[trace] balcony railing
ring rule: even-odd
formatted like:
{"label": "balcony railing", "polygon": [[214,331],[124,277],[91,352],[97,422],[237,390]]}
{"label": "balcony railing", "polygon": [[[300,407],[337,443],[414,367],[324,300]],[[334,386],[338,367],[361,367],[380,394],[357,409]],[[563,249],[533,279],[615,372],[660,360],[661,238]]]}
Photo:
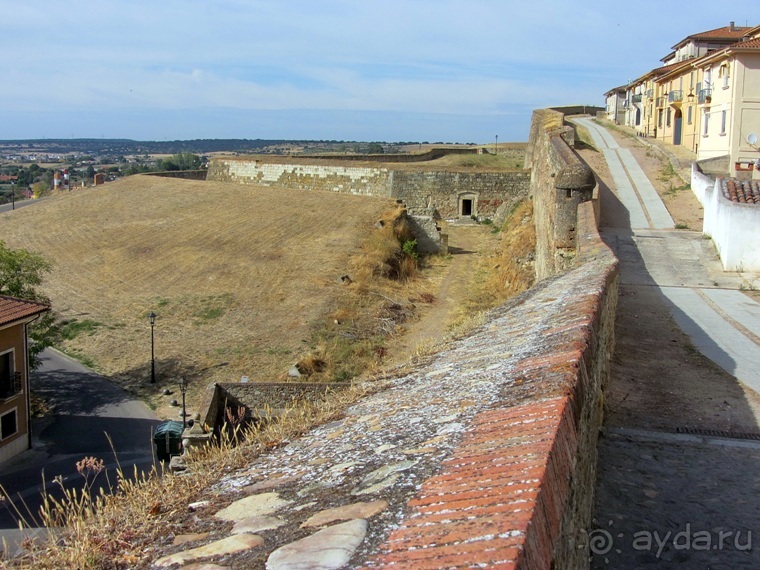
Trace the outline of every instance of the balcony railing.
{"label": "balcony railing", "polygon": [[652,89],[648,89],[646,93],[646,95],[648,99],[652,99],[654,95],[654,90]]}
{"label": "balcony railing", "polygon": [[632,102],[635,103],[641,103],[642,99],[642,95],[640,94],[634,94],[632,97]]}
{"label": "balcony railing", "polygon": [[16,372],[11,375],[0,380],[0,399],[7,399],[21,392],[22,383],[21,382],[21,373]]}
{"label": "balcony railing", "polygon": [[711,97],[712,89],[708,88],[699,90],[698,95],[698,103],[703,104],[707,103],[711,101]]}
{"label": "balcony railing", "polygon": [[681,90],[673,90],[669,92],[668,99],[669,102],[681,102],[683,99],[683,91]]}

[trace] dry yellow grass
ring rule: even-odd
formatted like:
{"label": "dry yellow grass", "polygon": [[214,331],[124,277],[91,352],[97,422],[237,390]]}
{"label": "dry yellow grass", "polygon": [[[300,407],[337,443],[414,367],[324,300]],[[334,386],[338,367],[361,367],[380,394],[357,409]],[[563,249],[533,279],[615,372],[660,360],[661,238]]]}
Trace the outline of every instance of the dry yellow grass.
{"label": "dry yellow grass", "polygon": [[471,296],[462,305],[452,324],[455,336],[464,335],[484,321],[483,312],[527,290],[533,285],[535,276],[534,257],[536,240],[532,201],[526,198],[517,203],[501,228],[498,245],[492,250],[482,252],[475,278],[471,286]]}
{"label": "dry yellow grass", "polygon": [[[174,384],[181,373],[190,376],[196,392],[212,381],[235,381],[245,374],[253,380],[280,379],[307,349],[314,332],[338,308],[349,289],[336,281],[350,271],[351,261],[381,215],[393,204],[387,199],[137,176],[100,187],[78,191],[0,216],[0,238],[12,247],[21,247],[42,253],[55,264],[43,288],[63,319],[91,320],[99,324],[92,334],[80,334],[65,346],[92,358],[98,370],[110,375],[144,396],[158,391],[162,384]],[[156,312],[155,341],[159,385],[149,390],[150,329],[146,314]]]}

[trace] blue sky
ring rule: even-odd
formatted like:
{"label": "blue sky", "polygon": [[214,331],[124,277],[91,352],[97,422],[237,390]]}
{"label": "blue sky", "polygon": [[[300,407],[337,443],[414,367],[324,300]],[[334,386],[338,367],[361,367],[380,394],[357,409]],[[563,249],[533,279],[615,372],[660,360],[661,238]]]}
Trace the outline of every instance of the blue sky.
{"label": "blue sky", "polygon": [[708,1],[692,0],[688,3],[643,0],[627,5],[607,1],[531,0],[223,0],[99,1],[0,0],[0,139],[94,137],[163,140],[203,138],[236,138],[475,142],[527,140],[531,110],[551,105],[574,104],[603,105],[603,92],[658,66],[670,47],[688,35],[730,24],[757,25],[757,0]]}

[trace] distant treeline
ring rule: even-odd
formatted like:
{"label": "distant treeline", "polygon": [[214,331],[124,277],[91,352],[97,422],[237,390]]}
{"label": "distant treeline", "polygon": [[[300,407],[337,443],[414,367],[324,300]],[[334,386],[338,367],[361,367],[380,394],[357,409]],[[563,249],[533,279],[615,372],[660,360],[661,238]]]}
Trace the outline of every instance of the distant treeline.
{"label": "distant treeline", "polygon": [[[205,139],[162,141],[137,141],[129,139],[28,139],[24,140],[0,140],[0,154],[3,147],[11,147],[18,152],[36,152],[42,150],[51,153],[79,152],[126,155],[143,154],[164,154],[226,152],[248,152],[267,147],[283,145],[305,145],[324,144],[329,145],[352,144],[351,141],[328,140],[316,141],[249,139]],[[394,144],[419,144],[411,142]]]}

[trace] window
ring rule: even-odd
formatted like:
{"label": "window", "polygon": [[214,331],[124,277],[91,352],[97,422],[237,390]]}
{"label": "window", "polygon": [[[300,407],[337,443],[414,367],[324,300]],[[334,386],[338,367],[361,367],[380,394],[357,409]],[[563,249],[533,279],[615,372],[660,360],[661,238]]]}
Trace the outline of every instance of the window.
{"label": "window", "polygon": [[671,108],[669,108],[667,109],[666,120],[666,126],[669,127],[671,126]]}
{"label": "window", "polygon": [[687,112],[687,124],[692,124],[692,115],[693,107],[691,106],[689,106]]}
{"label": "window", "polygon": [[14,409],[0,416],[0,440],[3,440],[16,434],[18,430],[17,411],[14,407]]}
{"label": "window", "polygon": [[709,109],[705,109],[704,113],[703,124],[703,136],[708,136],[709,128]]}
{"label": "window", "polygon": [[658,127],[660,127],[661,128],[663,124],[663,110],[661,109],[659,109],[658,114]]}
{"label": "window", "polygon": [[15,374],[14,365],[14,350],[12,349],[0,355],[0,398],[8,398],[20,392],[21,387],[19,377]]}
{"label": "window", "polygon": [[723,88],[726,89],[729,87],[729,73],[728,68],[729,67],[725,66],[720,69],[724,72],[722,73],[723,81]]}
{"label": "window", "polygon": [[725,136],[726,132],[727,111],[723,110],[721,113],[721,127],[720,134]]}

